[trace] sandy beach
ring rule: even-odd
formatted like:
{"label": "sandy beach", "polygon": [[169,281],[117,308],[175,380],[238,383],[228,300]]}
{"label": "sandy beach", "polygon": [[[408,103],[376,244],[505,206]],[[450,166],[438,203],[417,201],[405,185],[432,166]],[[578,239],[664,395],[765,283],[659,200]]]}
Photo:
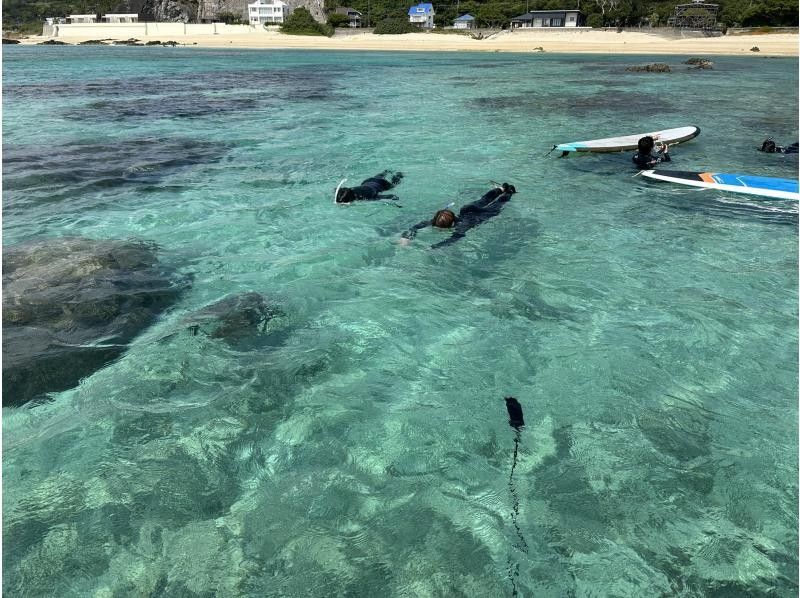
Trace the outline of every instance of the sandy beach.
{"label": "sandy beach", "polygon": [[[609,54],[694,55],[754,55],[752,47],[758,47],[760,56],[798,56],[798,35],[786,33],[751,35],[729,35],[721,37],[695,37],[644,32],[587,30],[503,31],[484,39],[473,39],[469,36],[454,34],[418,33],[399,35],[376,35],[369,33],[338,32],[334,37],[293,36],[271,31],[254,30],[240,34],[186,35],[176,37],[152,36],[137,37],[141,42],[174,40],[183,46],[283,49],[354,50],[381,51],[443,51],[584,53]],[[59,36],[57,40],[72,44],[92,39],[101,39],[108,36],[98,34],[94,36]],[[52,38],[34,36],[21,40],[23,44],[37,44]]]}

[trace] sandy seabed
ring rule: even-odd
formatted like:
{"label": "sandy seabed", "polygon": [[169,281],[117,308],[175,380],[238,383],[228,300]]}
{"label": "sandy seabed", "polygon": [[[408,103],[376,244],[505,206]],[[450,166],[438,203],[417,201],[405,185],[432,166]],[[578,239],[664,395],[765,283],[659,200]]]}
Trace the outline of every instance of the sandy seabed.
{"label": "sandy seabed", "polygon": [[[308,36],[291,36],[272,31],[259,31],[238,34],[194,35],[177,36],[169,38],[185,46],[284,49],[353,50],[382,51],[448,51],[531,52],[675,55],[756,55],[751,49],[758,46],[760,56],[798,56],[798,35],[786,33],[754,35],[731,35],[720,37],[681,37],[661,35],[657,33],[600,31],[596,30],[560,31],[504,31],[484,39],[474,39],[466,35],[426,33],[416,33],[400,35],[375,35],[371,33],[338,33],[332,38]],[[92,38],[58,36],[59,41],[75,44]],[[21,43],[36,44],[51,38],[36,36],[25,39]],[[167,39],[144,36],[141,41],[168,41]]]}

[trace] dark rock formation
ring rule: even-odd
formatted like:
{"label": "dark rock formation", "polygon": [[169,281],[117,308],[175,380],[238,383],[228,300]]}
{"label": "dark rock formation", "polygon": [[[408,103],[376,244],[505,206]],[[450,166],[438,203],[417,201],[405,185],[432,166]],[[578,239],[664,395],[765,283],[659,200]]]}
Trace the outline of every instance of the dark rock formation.
{"label": "dark rock formation", "polygon": [[684,64],[692,65],[692,70],[696,69],[711,70],[713,69],[713,61],[708,59],[700,58],[689,58]]}
{"label": "dark rock formation", "polygon": [[68,389],[124,352],[127,343],[155,320],[159,313],[174,303],[186,285],[186,280],[176,280],[157,262],[155,245],[131,241],[97,241],[80,238],[59,238],[3,248],[3,352],[2,375],[3,405],[18,405],[52,392]]}
{"label": "dark rock formation", "polygon": [[2,38],[2,44],[19,44],[20,42],[19,40],[6,38]]}
{"label": "dark rock formation", "polygon": [[198,311],[184,319],[183,322],[193,334],[201,332],[213,338],[218,338],[234,344],[248,337],[254,337],[267,332],[267,324],[274,318],[282,314],[281,310],[269,306],[263,296],[255,292],[246,292],[226,297]]}
{"label": "dark rock formation", "polygon": [[651,63],[653,64],[641,65],[635,65],[626,67],[625,71],[636,72],[671,72],[669,65],[665,63]]}
{"label": "dark rock formation", "polygon": [[79,42],[78,45],[106,45],[106,43],[102,40],[85,40],[87,41]]}
{"label": "dark rock formation", "polygon": [[36,45],[72,45],[65,42],[57,40],[51,39],[46,41],[45,41],[38,44]]}
{"label": "dark rock formation", "polygon": [[757,46],[755,46],[750,49],[751,52],[760,52],[760,48]]}

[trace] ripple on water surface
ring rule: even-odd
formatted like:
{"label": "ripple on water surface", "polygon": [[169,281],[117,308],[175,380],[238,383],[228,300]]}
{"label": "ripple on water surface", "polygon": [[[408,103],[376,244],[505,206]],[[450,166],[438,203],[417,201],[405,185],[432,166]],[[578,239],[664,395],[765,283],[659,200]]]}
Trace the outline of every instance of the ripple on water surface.
{"label": "ripple on water surface", "polygon": [[[656,60],[645,56],[343,53],[180,49],[11,47],[4,51],[4,242],[8,247],[39,238],[144,239],[158,250],[158,261],[190,282],[180,299],[108,365],[46,401],[4,410],[3,588],[9,595],[442,596],[622,596],[794,596],[797,592],[797,205],[688,190],[633,177],[629,156],[543,157],[554,143],[692,124],[702,127],[699,138],[673,149],[674,168],[796,177],[797,159],[754,151],[767,134],[789,144],[797,133],[797,60],[715,57],[714,71],[690,71],[675,57],[672,73],[625,73],[624,66]],[[449,233],[424,228],[409,247],[397,245],[398,234],[452,202],[458,207],[485,194],[492,181],[510,181],[520,191],[499,214],[445,249],[429,249]],[[334,206],[331,193],[343,177],[353,184],[387,169],[403,171],[399,202]],[[260,298],[271,317],[214,320],[239,304],[230,297]],[[502,398],[517,397],[527,422],[516,442]],[[780,79],[786,92],[762,96]]]}

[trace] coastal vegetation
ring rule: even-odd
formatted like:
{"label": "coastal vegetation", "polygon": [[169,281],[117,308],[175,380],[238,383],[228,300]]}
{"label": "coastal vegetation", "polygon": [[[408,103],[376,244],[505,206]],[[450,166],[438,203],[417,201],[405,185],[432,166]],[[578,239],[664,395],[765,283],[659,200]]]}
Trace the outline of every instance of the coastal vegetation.
{"label": "coastal vegetation", "polygon": [[317,22],[306,8],[300,7],[292,12],[285,20],[280,29],[282,33],[294,35],[325,36],[330,37],[333,33],[334,28],[330,25]]}
{"label": "coastal vegetation", "polygon": [[387,18],[380,21],[375,27],[373,32],[376,34],[401,34],[418,32],[419,28],[411,24],[407,19],[397,18]]}
{"label": "coastal vegetation", "polygon": [[[547,10],[571,8],[575,5],[574,0],[466,0],[452,3],[433,3],[436,12],[434,20],[437,27],[451,26],[454,18],[469,13],[475,17],[479,27],[507,27],[511,18],[524,14],[528,10]],[[580,9],[587,17],[587,25],[596,27],[611,26],[666,25],[669,17],[673,14],[676,5],[691,0],[584,0],[580,5]],[[716,0],[720,7],[718,22],[728,27],[781,26],[797,26],[799,13],[797,0]],[[408,8],[416,2],[399,3],[394,0],[348,0],[347,5],[360,11],[373,27],[386,19],[407,19]],[[332,10],[339,3],[335,0],[326,0],[326,8]]]}
{"label": "coastal vegetation", "polygon": [[[36,0],[3,0],[3,30],[27,33],[39,33],[45,17],[61,17],[73,14],[120,12],[139,12],[142,19],[171,20],[192,20],[197,14],[198,0],[171,0],[157,11],[153,2],[149,0],[122,3],[121,0]],[[436,25],[440,28],[451,26],[454,18],[467,13],[474,15],[478,27],[507,28],[512,17],[522,15],[528,10],[544,10],[572,8],[575,0],[465,0],[460,2],[434,3]],[[593,27],[625,26],[632,27],[641,25],[664,26],[678,4],[689,0],[583,0],[579,8],[587,16],[587,25]],[[330,28],[345,25],[342,19],[331,14],[338,5],[349,5],[364,15],[364,25],[378,28],[380,33],[400,33],[400,26],[395,20],[408,22],[407,10],[416,0],[401,2],[394,0],[325,0],[324,5],[332,20],[329,28],[319,22],[313,27],[301,13],[297,23],[281,30],[287,33],[310,35],[330,35]],[[716,0],[720,7],[718,22],[723,29],[728,27],[797,26],[800,15],[797,0]],[[217,16],[224,22],[245,21],[244,11],[240,16],[228,11]],[[388,19],[390,23],[380,24]]]}

